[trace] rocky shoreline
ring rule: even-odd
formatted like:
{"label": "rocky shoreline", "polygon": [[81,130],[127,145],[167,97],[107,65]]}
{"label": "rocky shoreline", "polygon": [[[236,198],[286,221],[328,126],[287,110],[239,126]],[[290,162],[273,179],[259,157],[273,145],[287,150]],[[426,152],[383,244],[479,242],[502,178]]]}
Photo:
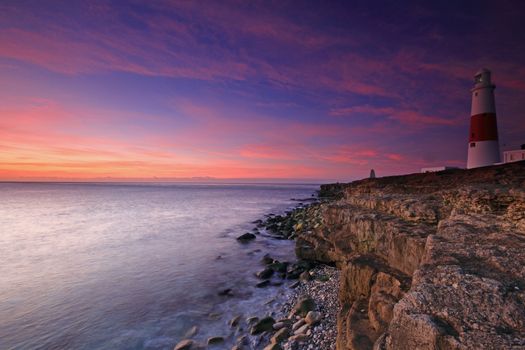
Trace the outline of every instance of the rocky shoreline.
{"label": "rocky shoreline", "polygon": [[[337,293],[339,282],[339,272],[335,267],[305,260],[291,261],[279,261],[267,253],[261,258],[259,270],[254,275],[261,281],[254,286],[261,288],[283,285],[290,292],[285,295],[285,301],[276,305],[274,310],[267,315],[236,316],[230,320],[229,325],[236,337],[236,344],[230,350],[254,349],[275,350],[283,349],[288,350],[310,349],[329,350],[335,349],[337,312],[339,308]],[[245,232],[236,238],[240,244],[247,244],[261,236],[276,239],[294,240],[300,232],[318,224],[309,211],[310,205],[319,203],[317,198],[296,199],[298,206],[282,215],[269,214],[263,219],[252,222],[255,226],[251,232]],[[197,333],[198,327],[194,326],[187,334],[187,339],[181,340],[173,350],[220,349],[227,349],[223,337],[210,337],[205,345],[191,339]],[[229,296],[234,292],[230,289],[218,290],[220,296]],[[271,299],[266,303],[270,304],[275,301]]]}
{"label": "rocky shoreline", "polygon": [[[286,301],[268,315],[260,315],[231,322],[239,336],[233,349],[295,350],[308,349],[369,350],[441,349],[452,350],[477,349],[525,349],[525,200],[525,161],[504,165],[468,170],[459,170],[362,180],[347,184],[321,185],[319,201],[303,205],[282,215],[271,215],[254,223],[257,227],[251,232],[239,237],[239,243],[246,244],[261,235],[276,239],[294,239],[297,262],[277,261],[269,255],[264,257],[257,275],[261,288],[273,285],[284,285],[291,288]],[[199,348],[191,347],[176,346],[176,350]]]}

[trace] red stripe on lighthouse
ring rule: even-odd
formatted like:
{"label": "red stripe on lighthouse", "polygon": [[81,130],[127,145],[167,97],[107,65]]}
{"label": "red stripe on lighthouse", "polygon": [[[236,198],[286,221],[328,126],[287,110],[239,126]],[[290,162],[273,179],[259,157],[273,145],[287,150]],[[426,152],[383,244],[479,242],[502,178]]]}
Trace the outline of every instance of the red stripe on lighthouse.
{"label": "red stripe on lighthouse", "polygon": [[481,113],[483,114],[478,114],[471,117],[470,130],[469,142],[485,141],[492,140],[498,140],[497,124],[496,117],[496,113]]}

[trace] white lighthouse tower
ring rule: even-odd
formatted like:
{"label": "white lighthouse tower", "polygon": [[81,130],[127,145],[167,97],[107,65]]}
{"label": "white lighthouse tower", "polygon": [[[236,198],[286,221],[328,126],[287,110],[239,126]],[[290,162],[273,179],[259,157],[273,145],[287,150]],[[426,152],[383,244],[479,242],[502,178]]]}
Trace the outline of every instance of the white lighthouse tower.
{"label": "white lighthouse tower", "polygon": [[471,89],[472,95],[472,102],[468,153],[467,168],[473,168],[487,166],[500,162],[500,157],[497,126],[494,92],[495,86],[491,81],[491,72],[487,69],[482,69],[475,74],[475,86]]}

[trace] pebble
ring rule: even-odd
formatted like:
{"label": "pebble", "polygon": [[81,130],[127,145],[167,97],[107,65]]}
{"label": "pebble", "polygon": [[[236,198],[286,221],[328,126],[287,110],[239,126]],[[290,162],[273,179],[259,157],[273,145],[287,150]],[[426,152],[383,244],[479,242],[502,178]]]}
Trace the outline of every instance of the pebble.
{"label": "pebble", "polygon": [[292,326],[292,330],[295,331],[301,327],[305,324],[305,320],[303,319],[298,320],[300,321],[295,322]]}
{"label": "pebble", "polygon": [[311,324],[309,325],[314,325],[321,321],[322,317],[322,315],[320,312],[314,311],[309,311],[305,318],[306,323]]}
{"label": "pebble", "polygon": [[214,336],[216,337],[212,337],[208,338],[207,343],[208,345],[212,345],[219,344],[224,342],[224,338],[219,336]]}
{"label": "pebble", "polygon": [[[312,311],[320,314],[310,314],[310,317],[315,316],[321,316],[319,322],[314,324],[306,330],[304,334],[293,335],[281,344],[284,350],[302,350],[306,349],[315,350],[336,350],[337,327],[336,323],[339,306],[338,294],[339,284],[339,271],[335,268],[327,266],[319,266],[310,270],[313,279],[309,281],[305,281],[298,284],[295,289],[291,289],[292,293],[291,297],[283,306],[281,312],[277,317],[289,315],[299,299],[310,296],[316,302],[316,310]],[[305,319],[297,316],[292,316],[296,326],[292,326],[292,330],[296,331],[302,326],[307,325]],[[321,279],[317,278],[323,276]]]}
{"label": "pebble", "polygon": [[175,350],[190,350],[194,343],[192,340],[186,339],[187,340],[183,340],[176,345],[174,349]]}
{"label": "pebble", "polygon": [[279,330],[285,327],[287,325],[283,322],[278,322],[274,324],[273,327],[274,330]]}
{"label": "pebble", "polygon": [[275,333],[271,339],[271,342],[274,343],[280,343],[287,339],[289,335],[289,330],[286,328],[282,328],[282,329]]}
{"label": "pebble", "polygon": [[305,334],[309,327],[309,325],[308,324],[304,324],[304,325],[300,327],[294,331],[294,335]]}
{"label": "pebble", "polygon": [[241,319],[241,317],[242,316],[239,315],[235,316],[235,317],[231,319],[229,323],[232,328],[238,326]]}

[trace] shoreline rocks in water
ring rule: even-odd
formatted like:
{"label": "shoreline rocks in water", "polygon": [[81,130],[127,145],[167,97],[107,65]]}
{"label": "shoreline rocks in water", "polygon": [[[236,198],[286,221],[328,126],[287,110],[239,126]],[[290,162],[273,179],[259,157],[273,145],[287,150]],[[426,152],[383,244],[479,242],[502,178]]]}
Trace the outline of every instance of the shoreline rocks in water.
{"label": "shoreline rocks in water", "polygon": [[242,243],[246,243],[255,239],[256,239],[256,235],[252,233],[248,232],[241,235],[242,236],[237,237],[237,240]]}
{"label": "shoreline rocks in water", "polygon": [[[283,350],[392,350],[445,348],[451,350],[492,348],[497,349],[512,349],[525,348],[525,269],[525,162],[483,168],[360,180],[349,184],[323,185],[319,194],[321,201],[289,211],[282,215],[267,215],[265,221],[256,221],[261,236],[284,239],[295,239],[297,263],[279,262],[269,255],[263,256],[264,286],[286,283],[291,298],[269,315],[256,315],[271,318],[262,330],[256,330],[253,335],[241,336],[237,349],[243,349],[248,342],[250,349]],[[260,320],[256,318],[243,332],[249,332]]]}

